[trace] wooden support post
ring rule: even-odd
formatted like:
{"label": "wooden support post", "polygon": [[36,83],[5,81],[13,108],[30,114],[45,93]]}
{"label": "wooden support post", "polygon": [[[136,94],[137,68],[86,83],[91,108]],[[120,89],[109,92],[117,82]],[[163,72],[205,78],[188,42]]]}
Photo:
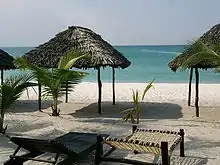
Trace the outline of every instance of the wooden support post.
{"label": "wooden support post", "polygon": [[4,81],[2,80],[4,80],[3,75],[4,77],[4,73],[2,72],[4,72],[2,68],[1,70],[1,83],[2,85]]}
{"label": "wooden support post", "polygon": [[115,105],[115,69],[116,68],[112,67],[112,73],[113,83],[112,81],[113,85],[112,83],[113,93],[113,105]]}
{"label": "wooden support post", "polygon": [[113,105],[115,105],[115,68],[113,66],[112,68],[113,76],[112,74],[113,78],[113,85],[112,83],[113,87]]}
{"label": "wooden support post", "polygon": [[162,160],[162,165],[169,165],[170,164],[169,161],[168,146],[168,142],[161,142],[161,146]]}
{"label": "wooden support post", "polygon": [[98,69],[98,113],[101,114],[101,104],[102,90],[102,84],[100,76],[100,66]]}
{"label": "wooden support post", "polygon": [[97,139],[96,145],[95,160],[95,165],[99,165],[101,162],[101,158],[103,154],[103,146],[102,142],[103,144],[103,140],[100,134],[99,136],[98,134]]}
{"label": "wooden support post", "polygon": [[[134,133],[137,129],[137,125],[132,125],[132,134],[134,134]],[[134,154],[138,154],[139,152],[135,150],[133,152]]]}
{"label": "wooden support post", "polygon": [[196,92],[195,101],[196,113],[196,117],[199,117],[199,104],[198,106],[199,98],[199,75],[198,68],[195,68],[196,83]]}
{"label": "wooden support post", "polygon": [[65,103],[68,103],[68,82],[67,80],[65,86],[66,84],[66,92],[65,90],[66,94]]}
{"label": "wooden support post", "polygon": [[188,98],[188,106],[192,105],[191,104],[191,87],[193,72],[193,68],[190,68],[190,72],[189,81],[189,85]]}
{"label": "wooden support post", "polygon": [[183,157],[185,156],[184,151],[184,134],[185,134],[183,129],[180,129],[179,135],[181,136],[180,150],[180,156]]}
{"label": "wooden support post", "polygon": [[43,111],[41,109],[41,85],[39,79],[38,82],[38,103],[39,111]]}
{"label": "wooden support post", "polygon": [[137,129],[137,125],[132,125],[132,133],[134,133]]}

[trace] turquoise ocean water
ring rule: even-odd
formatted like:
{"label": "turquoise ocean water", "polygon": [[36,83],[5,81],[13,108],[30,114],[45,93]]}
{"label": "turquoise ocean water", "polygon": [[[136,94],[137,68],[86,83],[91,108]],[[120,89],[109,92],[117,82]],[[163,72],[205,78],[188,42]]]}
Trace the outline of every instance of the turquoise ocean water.
{"label": "turquoise ocean water", "polygon": [[[116,69],[116,82],[148,82],[154,79],[160,83],[184,83],[188,82],[188,77],[189,71],[181,72],[176,72],[171,71],[167,64],[171,60],[179,53],[183,51],[184,47],[183,45],[177,45],[173,46],[169,45],[170,46],[114,46],[118,50],[126,57],[131,61],[131,65],[125,69]],[[220,74],[216,73],[212,69],[205,71],[200,70],[200,83],[220,83]],[[15,57],[20,56],[32,49],[32,47],[0,47],[11,55]],[[103,69],[102,68],[101,72],[102,82],[111,82],[112,80],[111,74],[112,76],[111,68],[107,67]],[[89,73],[89,74],[84,81],[89,82],[97,82],[97,71],[93,69],[90,69],[85,71]],[[5,75],[15,74],[19,71],[16,70],[14,71],[7,71]]]}

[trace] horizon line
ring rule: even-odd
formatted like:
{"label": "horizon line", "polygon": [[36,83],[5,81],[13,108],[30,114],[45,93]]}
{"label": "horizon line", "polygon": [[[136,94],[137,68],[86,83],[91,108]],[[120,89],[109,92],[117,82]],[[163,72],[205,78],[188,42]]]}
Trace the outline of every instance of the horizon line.
{"label": "horizon line", "polygon": [[[188,44],[157,44],[159,45],[155,44],[132,44],[134,45],[130,44],[127,45],[123,44],[119,44],[115,45],[111,45],[114,47],[115,46],[184,46]],[[24,48],[35,47],[39,47],[37,46],[5,46],[1,45],[3,46],[0,45],[1,48],[12,48],[10,47],[19,48]]]}

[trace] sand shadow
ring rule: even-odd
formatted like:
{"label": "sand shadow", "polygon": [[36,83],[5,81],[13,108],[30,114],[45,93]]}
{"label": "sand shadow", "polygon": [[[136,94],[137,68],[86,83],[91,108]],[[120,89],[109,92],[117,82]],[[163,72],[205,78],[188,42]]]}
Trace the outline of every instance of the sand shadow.
{"label": "sand shadow", "polygon": [[[39,110],[38,107],[39,107],[38,104],[38,100],[17,100],[13,105],[10,110],[9,112],[17,113],[30,112],[34,112]],[[52,101],[53,100],[42,100],[41,105],[41,109],[43,110],[48,108],[51,107]],[[58,104],[62,103],[62,101],[58,101]]]}
{"label": "sand shadow", "polygon": [[[102,102],[102,113],[100,116],[97,112],[98,103],[92,103],[87,106],[77,110],[73,113],[69,114],[75,117],[84,118],[84,117],[91,118],[103,118],[101,117],[110,118],[121,118],[127,113],[122,113],[123,110],[134,107],[132,102],[117,102],[116,105],[112,105],[112,102]],[[141,119],[177,119],[182,117],[183,115],[181,111],[181,106],[177,104],[167,103],[147,102],[145,102],[140,104],[141,114]]]}
{"label": "sand shadow", "polygon": [[192,150],[192,148],[202,149],[203,148],[209,149],[213,148],[220,147],[220,141],[216,141],[203,139],[193,137],[189,137],[188,135],[187,139],[191,140],[190,141],[185,142],[185,150]]}

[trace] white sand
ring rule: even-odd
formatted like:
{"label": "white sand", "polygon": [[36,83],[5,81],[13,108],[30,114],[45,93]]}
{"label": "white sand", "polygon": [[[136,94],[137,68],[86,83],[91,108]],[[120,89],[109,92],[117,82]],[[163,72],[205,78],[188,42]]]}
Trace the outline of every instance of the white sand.
{"label": "white sand", "polygon": [[[103,102],[102,106],[103,112],[101,116],[97,114],[97,83],[83,83],[75,87],[75,92],[71,93],[69,97],[69,103],[60,103],[61,117],[52,117],[47,114],[51,112],[50,107],[50,101],[45,101],[42,106],[44,113],[38,111],[37,96],[33,90],[29,88],[29,99],[25,92],[21,98],[11,109],[15,113],[7,113],[5,122],[8,126],[7,133],[11,136],[16,135],[37,138],[53,138],[70,131],[91,132],[107,133],[111,135],[118,136],[128,135],[131,130],[131,123],[122,122],[121,118],[123,114],[120,111],[132,106],[132,94],[131,89],[138,89],[142,92],[146,84],[138,83],[116,83],[116,99],[117,103],[114,107],[112,104],[112,93],[111,84],[107,83],[103,83],[103,93],[102,98]],[[195,107],[187,107],[188,84],[155,84],[155,89],[151,89],[147,94],[144,101],[141,106],[142,112],[141,126],[145,128],[162,129],[175,130],[177,131],[181,128],[185,129],[186,134],[185,143],[185,149],[186,157],[180,160],[183,162],[174,164],[192,164],[201,165],[203,160],[204,164],[215,165],[219,164],[220,158],[220,122],[218,121],[220,118],[220,85],[216,84],[200,84],[200,112],[201,117],[195,118]],[[8,139],[0,136],[0,164],[7,160],[10,154],[12,154],[15,147]],[[116,153],[116,156],[133,157],[133,155],[125,153]],[[194,103],[194,97],[195,93],[193,84],[192,99],[192,106]],[[145,157],[142,155],[137,155],[138,160]],[[178,149],[176,149],[173,155],[178,155]],[[33,164],[30,160],[27,164]],[[61,97],[61,102],[65,99]],[[173,158],[179,159],[174,156]]]}

